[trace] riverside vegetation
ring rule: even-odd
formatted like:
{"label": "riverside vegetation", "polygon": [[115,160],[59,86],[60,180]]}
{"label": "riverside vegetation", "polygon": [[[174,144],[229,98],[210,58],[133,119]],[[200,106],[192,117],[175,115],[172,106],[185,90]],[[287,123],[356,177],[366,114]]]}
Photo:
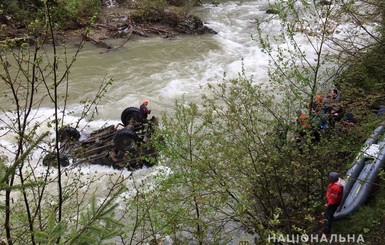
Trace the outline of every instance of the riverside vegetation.
{"label": "riverside vegetation", "polygon": [[[48,59],[39,49],[49,39],[55,55],[58,28],[66,28],[81,19],[87,19],[99,11],[100,1],[30,1],[34,5],[22,5],[23,1],[2,1],[2,23],[17,19],[17,13],[32,17],[25,25],[27,34],[37,35],[36,42],[29,45],[23,40],[9,38],[1,47],[1,83],[11,92],[8,96],[14,103],[15,117],[1,118],[17,141],[12,157],[1,161],[0,167],[1,223],[1,239],[9,244],[33,244],[46,243],[69,244],[91,244],[119,241],[123,244],[150,242],[155,244],[168,237],[176,244],[227,244],[235,239],[226,229],[241,229],[254,237],[255,244],[266,244],[268,236],[284,234],[307,234],[320,232],[327,175],[330,170],[344,173],[360,148],[365,138],[384,118],[377,117],[373,110],[384,104],[385,76],[384,46],[385,38],[385,3],[381,0],[347,1],[330,4],[302,1],[300,7],[293,1],[277,0],[271,8],[282,24],[281,34],[273,38],[262,33],[263,23],[257,23],[258,34],[253,38],[271,59],[269,86],[259,84],[247,77],[247,71],[241,71],[238,78],[227,79],[210,86],[211,94],[202,96],[202,105],[185,104],[183,98],[176,103],[173,115],[164,113],[154,142],[165,161],[160,161],[173,171],[166,177],[159,175],[153,190],[134,186],[135,192],[131,198],[121,198],[127,188],[124,184],[132,175],[117,174],[108,185],[108,192],[101,197],[94,195],[96,179],[82,180],[82,169],[67,171],[59,166],[54,172],[49,169],[41,176],[35,175],[36,163],[32,160],[33,152],[41,150],[42,145],[57,152],[57,162],[60,162],[58,137],[50,137],[40,130],[40,125],[34,124],[32,109],[39,109],[40,101],[47,98],[38,93],[47,94],[55,113],[49,124],[57,136],[66,114],[66,96],[58,96],[59,88],[68,86],[69,72],[76,59],[60,58],[58,54]],[[319,144],[314,144],[307,137],[299,148],[293,138],[297,129],[292,120],[295,110],[304,108],[315,99],[316,93],[335,86],[343,93],[342,106],[355,115],[359,123],[349,128],[337,127],[322,133]],[[385,212],[382,207],[385,199],[381,193],[385,191],[382,172],[378,182],[378,189],[368,205],[350,218],[334,223],[334,232],[341,234],[362,234],[368,244],[380,244],[385,225]],[[360,43],[339,39],[331,35],[341,21],[353,20],[371,39]],[[158,1],[138,1],[142,16],[160,16],[173,4],[182,3],[180,9],[190,9],[197,1]],[[84,102],[84,118],[91,120],[93,108],[102,101],[111,81],[105,81],[98,90],[95,97]],[[314,56],[310,59],[298,43],[298,32],[313,44]],[[277,48],[271,43],[286,39],[294,48],[288,50]],[[338,52],[329,53],[327,46],[331,41]],[[60,16],[54,16],[59,7],[68,11]],[[75,13],[81,9],[90,10],[86,16]],[[30,13],[37,8],[41,11],[41,16]],[[8,59],[16,59],[16,66],[12,66]],[[365,27],[375,24],[378,28],[372,30]],[[330,62],[338,69],[330,70]],[[121,5],[132,2],[120,0]],[[17,195],[19,202],[12,201]]]}
{"label": "riverside vegetation", "polygon": [[[59,43],[71,40],[73,42],[85,38],[89,41],[93,41],[96,45],[103,48],[112,49],[112,47],[104,41],[105,39],[120,38],[125,39],[118,47],[122,46],[129,40],[132,35],[136,35],[148,37],[154,35],[159,35],[165,38],[172,38],[179,34],[197,34],[214,33],[216,32],[203,25],[203,22],[195,16],[190,14],[190,10],[199,2],[195,0],[182,1],[150,0],[144,0],[138,1],[128,0],[108,1],[92,0],[84,1],[73,0],[69,1],[46,1],[47,8],[50,8],[50,16],[55,32],[55,41]],[[34,42],[36,36],[42,36],[43,33],[38,33],[45,29],[38,28],[45,23],[41,23],[45,14],[42,10],[44,1],[38,0],[23,4],[13,1],[5,1],[2,5],[2,14],[0,20],[2,24],[2,31],[0,35],[0,40],[7,38],[19,42]],[[91,25],[94,27],[88,32],[84,30]]]}

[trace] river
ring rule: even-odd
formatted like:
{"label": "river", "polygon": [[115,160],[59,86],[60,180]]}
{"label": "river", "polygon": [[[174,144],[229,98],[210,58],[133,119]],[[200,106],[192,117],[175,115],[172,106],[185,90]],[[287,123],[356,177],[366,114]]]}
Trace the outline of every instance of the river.
{"label": "river", "polygon": [[[214,83],[221,80],[224,74],[228,77],[235,77],[242,70],[242,61],[248,76],[253,76],[257,80],[266,80],[267,60],[259,49],[256,41],[252,40],[251,35],[256,34],[256,19],[267,18],[265,11],[267,7],[267,1],[228,1],[219,5],[208,4],[198,8],[195,13],[210,27],[219,33],[215,35],[182,35],[173,39],[134,37],[121,48],[108,52],[95,46],[91,43],[87,43],[78,56],[70,74],[69,101],[70,108],[76,107],[81,100],[94,96],[96,87],[100,84],[103,78],[112,79],[113,82],[99,108],[98,119],[119,120],[121,111],[127,106],[139,106],[143,98],[149,99],[152,111],[156,116],[162,111],[172,108],[175,100],[180,99],[183,95],[186,100],[199,104],[201,94],[205,90],[208,83]],[[106,42],[118,46],[123,40],[110,40]],[[1,100],[2,107],[8,107],[9,100]],[[68,54],[74,53],[74,49],[68,44]]]}
{"label": "river", "polygon": [[[265,13],[268,6],[268,0],[224,1],[218,5],[206,4],[196,9],[195,14],[201,18],[205,24],[219,33],[215,35],[181,35],[173,39],[134,37],[121,48],[108,52],[88,42],[80,52],[70,72],[69,80],[69,96],[66,109],[73,111],[65,123],[75,122],[81,114],[83,106],[79,102],[95,97],[96,91],[100,84],[106,79],[112,79],[112,83],[97,109],[96,121],[91,124],[90,131],[106,124],[115,124],[120,122],[121,112],[127,107],[133,106],[138,107],[144,98],[150,100],[149,107],[152,111],[152,115],[158,116],[165,111],[172,111],[175,100],[180,100],[183,96],[187,102],[200,103],[201,96],[207,89],[207,84],[221,81],[225,73],[227,78],[237,77],[244,67],[247,76],[253,76],[254,81],[263,82],[268,81],[267,74],[268,60],[258,47],[257,42],[251,38],[256,32],[256,19],[272,18]],[[52,104],[45,102],[37,113],[37,120],[45,120],[44,116],[53,114]],[[0,101],[2,110],[12,110],[14,103],[5,96],[1,96]],[[67,46],[67,56],[70,57],[76,50],[72,44]],[[105,41],[114,46],[119,45],[123,40],[116,39]],[[52,47],[45,47],[47,53],[52,54]],[[65,86],[61,86],[61,94],[65,92]],[[2,137],[3,144],[7,144],[6,138]],[[271,32],[273,28],[266,27],[266,31]],[[1,83],[0,88],[5,86]]]}
{"label": "river", "polygon": [[[149,106],[154,116],[160,116],[162,112],[171,112],[175,101],[184,97],[187,102],[193,102],[199,104],[201,96],[207,89],[207,84],[222,81],[225,73],[227,78],[237,77],[239,72],[244,68],[248,76],[254,76],[255,80],[267,81],[267,69],[268,61],[262,53],[257,44],[251,37],[256,33],[256,19],[271,17],[265,13],[268,1],[248,1],[224,1],[220,5],[205,4],[195,10],[195,14],[199,16],[208,26],[219,33],[215,35],[181,35],[173,39],[133,37],[121,48],[108,52],[87,42],[79,54],[70,72],[69,93],[67,109],[74,112],[66,117],[65,122],[69,124],[77,121],[81,115],[82,107],[80,101],[95,97],[96,90],[104,79],[113,79],[112,84],[98,107],[98,113],[94,121],[90,122],[83,120],[79,126],[90,125],[84,131],[88,133],[105,125],[119,124],[121,112],[127,107],[132,106],[138,107],[144,98],[150,101]],[[105,183],[112,183],[111,179],[118,180],[121,176],[128,177],[131,173],[127,171],[119,171],[105,166],[89,165],[82,167],[85,182],[93,178],[92,186],[97,196],[103,196],[111,186]],[[0,99],[2,121],[0,121],[0,156],[7,156],[10,161],[14,158],[12,152],[15,148],[16,139],[15,135],[8,133],[8,128],[5,124],[17,115],[12,114],[13,102],[3,95],[8,92],[1,81],[0,86],[3,90],[3,94]],[[54,134],[47,122],[54,112],[53,106],[45,100],[38,110],[34,110],[30,119],[31,127],[35,124],[40,125],[38,132],[51,131],[50,139],[53,140]],[[150,169],[136,170],[132,179],[125,181],[129,189],[134,185],[133,181],[151,186],[153,176],[157,174],[168,174],[170,170],[159,165]],[[43,145],[32,155],[32,160],[38,162],[47,146]],[[31,167],[36,175],[44,175],[47,168],[40,164]],[[68,170],[64,178],[65,183],[76,176],[78,170]],[[68,44],[67,49],[68,58],[76,51],[75,45]],[[124,40],[106,40],[113,45],[118,45]],[[52,56],[52,47],[44,47],[48,54]],[[59,92],[62,94],[66,91],[64,85]],[[132,195],[132,190],[123,195]],[[37,92],[43,92],[43,88]],[[53,185],[53,191],[57,187]],[[0,200],[4,199],[1,194]]]}
{"label": "river", "polygon": [[[172,110],[175,100],[180,100],[183,96],[187,102],[193,102],[199,104],[202,93],[207,90],[207,83],[215,83],[222,80],[225,73],[227,79],[236,77],[244,69],[247,77],[253,77],[253,81],[260,83],[267,82],[268,57],[260,50],[257,41],[251,37],[257,33],[256,20],[266,24],[265,20],[275,20],[274,15],[265,13],[269,6],[269,0],[243,0],[241,1],[223,1],[219,4],[206,4],[196,9],[194,14],[198,15],[206,25],[219,33],[215,35],[181,35],[173,39],[134,37],[121,48],[108,52],[89,43],[81,50],[74,65],[71,69],[70,78],[68,107],[75,112],[75,116],[81,113],[80,101],[94,97],[98,87],[104,79],[112,79],[113,82],[98,108],[98,114],[96,119],[105,120],[119,121],[122,110],[130,106],[139,106],[144,98],[149,99],[153,114],[157,116],[164,111]],[[264,25],[263,32],[272,36],[279,32],[280,22],[276,20]],[[303,51],[312,57],[315,49],[303,38],[302,47]],[[12,109],[13,103],[2,95],[0,101],[1,107],[5,110]],[[105,41],[115,46],[119,45],[123,40],[114,39]],[[69,57],[75,50],[72,45],[67,45]],[[42,104],[49,109],[51,104]],[[283,41],[275,45],[285,45]],[[4,89],[4,84],[0,83],[0,88]],[[51,52],[50,46],[46,52]],[[339,29],[340,34],[345,30]],[[63,85],[61,93],[65,89]],[[349,28],[354,31],[354,27]]]}
{"label": "river", "polygon": [[[112,83],[97,109],[96,121],[92,122],[89,131],[107,124],[116,124],[120,122],[121,112],[127,107],[133,106],[138,107],[144,98],[150,100],[149,107],[152,111],[152,115],[158,116],[165,111],[172,111],[175,100],[180,100],[183,96],[187,102],[193,102],[199,104],[202,93],[207,90],[207,84],[221,81],[226,73],[226,78],[237,77],[243,66],[248,76],[253,76],[256,81],[267,81],[267,59],[251,36],[256,33],[256,19],[272,18],[265,12],[268,7],[268,0],[250,0],[248,1],[224,1],[220,4],[206,4],[196,9],[194,14],[198,15],[207,25],[219,33],[215,35],[181,35],[172,39],[137,37],[133,37],[121,48],[108,52],[104,49],[98,48],[92,43],[86,43],[77,57],[76,61],[70,71],[69,82],[69,95],[67,105],[67,109],[73,112],[66,118],[66,123],[72,123],[80,117],[83,107],[79,102],[95,97],[96,91],[100,84],[107,79],[112,79]],[[51,103],[46,100],[36,112],[35,120],[40,123],[46,121],[48,115],[52,115],[54,111]],[[4,95],[11,92],[5,89],[4,83],[0,83],[3,95],[0,98],[0,104],[3,111],[13,110],[15,104]],[[76,50],[74,43],[66,45],[67,57],[71,57]],[[0,143],[4,145],[14,142],[12,135],[2,136]],[[105,41],[114,46],[119,45],[123,40],[116,39]],[[52,54],[52,48],[48,46],[44,48],[48,55]],[[63,49],[59,48],[60,58],[64,60]],[[61,86],[61,94],[65,93],[65,86]],[[39,92],[45,91],[42,87]]]}

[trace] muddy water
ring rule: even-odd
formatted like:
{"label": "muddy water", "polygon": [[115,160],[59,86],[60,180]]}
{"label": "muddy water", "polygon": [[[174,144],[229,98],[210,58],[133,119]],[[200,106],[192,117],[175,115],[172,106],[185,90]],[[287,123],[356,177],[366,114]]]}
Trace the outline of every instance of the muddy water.
{"label": "muddy water", "polygon": [[[247,73],[254,76],[257,80],[266,80],[266,73],[267,61],[259,50],[256,42],[250,38],[256,31],[255,19],[268,17],[265,12],[267,1],[227,1],[218,5],[206,4],[196,10],[195,14],[201,17],[205,24],[217,31],[218,35],[206,35],[180,36],[173,39],[134,37],[121,48],[108,52],[89,43],[82,49],[70,73],[69,94],[69,106],[80,111],[79,101],[94,97],[99,84],[105,79],[113,79],[112,84],[98,109],[98,119],[118,120],[121,112],[126,106],[138,106],[143,98],[149,99],[151,108],[154,113],[172,109],[174,101],[184,96],[187,101],[199,103],[201,94],[205,91],[207,84],[220,81],[225,73],[229,77],[234,77],[240,72],[243,63]],[[11,108],[12,104],[7,99],[1,98],[1,104],[3,108]],[[118,46],[124,40],[105,40],[113,46]],[[74,53],[74,49],[68,44],[68,56]],[[50,108],[50,104],[46,103],[43,105]],[[61,92],[65,91],[64,85]],[[51,52],[48,46],[47,52]]]}

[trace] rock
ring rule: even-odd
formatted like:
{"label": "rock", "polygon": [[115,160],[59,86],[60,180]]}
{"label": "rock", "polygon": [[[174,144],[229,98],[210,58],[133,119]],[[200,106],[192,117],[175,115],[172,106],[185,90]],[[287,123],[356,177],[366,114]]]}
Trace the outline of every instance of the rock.
{"label": "rock", "polygon": [[190,16],[180,22],[176,28],[176,30],[182,33],[189,34],[217,34],[217,32],[206,26],[203,23],[198,17],[194,16]]}
{"label": "rock", "polygon": [[268,14],[278,14],[279,13],[278,10],[272,9],[267,9],[266,12]]}

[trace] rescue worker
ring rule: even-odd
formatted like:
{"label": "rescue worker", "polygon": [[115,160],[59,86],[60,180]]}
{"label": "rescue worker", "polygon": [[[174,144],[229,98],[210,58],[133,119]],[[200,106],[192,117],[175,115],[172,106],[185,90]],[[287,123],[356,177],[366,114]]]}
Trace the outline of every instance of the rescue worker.
{"label": "rescue worker", "polygon": [[297,119],[296,121],[298,126],[303,129],[304,128],[309,128],[310,126],[310,121],[308,115],[301,112],[303,111],[299,110],[295,113],[297,113]]}
{"label": "rescue worker", "polygon": [[140,107],[140,116],[142,121],[147,121],[147,118],[148,116],[151,112],[152,111],[147,108],[149,101],[146,99],[144,99],[142,105]]}
{"label": "rescue worker", "polygon": [[331,94],[333,101],[339,103],[337,102],[341,102],[341,96],[340,92],[336,89],[332,89]]}
{"label": "rescue worker", "polygon": [[333,219],[334,214],[341,203],[343,195],[343,181],[339,178],[339,174],[335,172],[330,172],[329,175],[329,183],[326,195],[327,201],[325,205],[326,209],[325,214],[325,220],[324,227],[322,231],[322,234],[329,234],[331,231],[331,226]]}

